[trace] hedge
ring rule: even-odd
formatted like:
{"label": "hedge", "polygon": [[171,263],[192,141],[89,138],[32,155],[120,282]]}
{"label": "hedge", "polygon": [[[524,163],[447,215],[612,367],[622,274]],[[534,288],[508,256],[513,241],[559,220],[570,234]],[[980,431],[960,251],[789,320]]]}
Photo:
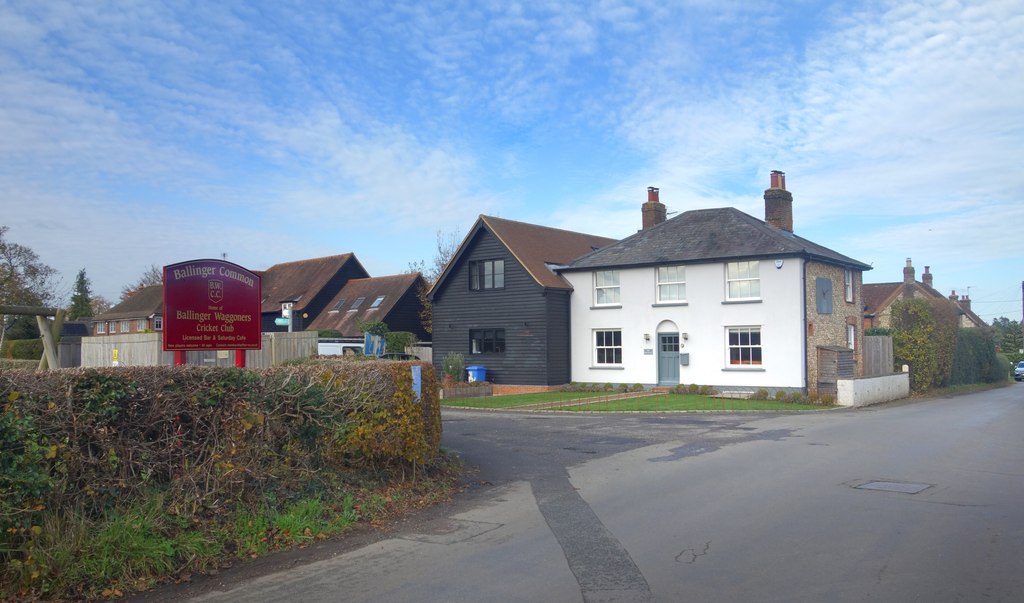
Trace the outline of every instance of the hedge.
{"label": "hedge", "polygon": [[38,338],[28,339],[8,340],[4,342],[1,357],[9,359],[38,360],[42,357],[43,351],[43,344],[42,340]]}
{"label": "hedge", "polygon": [[1005,381],[1009,372],[1006,360],[997,356],[995,349],[995,340],[992,332],[988,329],[968,328],[960,328],[957,333],[957,337],[952,374],[950,383],[954,385],[982,383],[992,383]]}
{"label": "hedge", "polygon": [[156,492],[166,511],[184,517],[209,517],[241,506],[262,504],[271,492],[277,501],[296,500],[322,483],[337,483],[362,472],[407,471],[439,456],[441,428],[437,381],[431,366],[421,363],[422,395],[417,401],[412,389],[411,363],[379,361],[359,362],[324,360],[301,366],[257,370],[195,367],[130,367],[39,372],[0,370],[0,561],[15,561],[29,554],[43,512],[58,515],[61,509],[97,517],[151,500]]}

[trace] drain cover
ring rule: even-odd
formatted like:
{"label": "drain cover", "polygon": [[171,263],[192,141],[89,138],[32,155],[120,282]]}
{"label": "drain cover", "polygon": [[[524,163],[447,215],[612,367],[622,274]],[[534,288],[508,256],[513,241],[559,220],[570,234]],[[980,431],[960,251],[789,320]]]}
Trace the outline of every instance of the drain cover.
{"label": "drain cover", "polygon": [[930,487],[930,484],[886,481],[872,481],[854,487],[858,489],[874,490],[912,494],[916,494]]}

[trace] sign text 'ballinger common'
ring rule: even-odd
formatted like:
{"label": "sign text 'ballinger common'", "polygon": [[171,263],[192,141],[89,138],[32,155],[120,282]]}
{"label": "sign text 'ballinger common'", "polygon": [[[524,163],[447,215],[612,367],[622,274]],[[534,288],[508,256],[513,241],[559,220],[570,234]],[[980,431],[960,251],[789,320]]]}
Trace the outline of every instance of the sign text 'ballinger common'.
{"label": "sign text 'ballinger common'", "polygon": [[165,266],[163,272],[164,289],[163,307],[164,351],[219,349],[261,349],[261,285],[259,276],[236,264],[219,260],[203,259]]}

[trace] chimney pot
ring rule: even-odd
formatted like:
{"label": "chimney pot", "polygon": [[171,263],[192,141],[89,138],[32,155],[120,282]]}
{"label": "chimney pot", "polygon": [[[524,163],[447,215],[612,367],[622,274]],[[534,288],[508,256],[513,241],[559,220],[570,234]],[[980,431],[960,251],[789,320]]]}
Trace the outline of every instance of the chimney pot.
{"label": "chimney pot", "polygon": [[648,189],[648,201],[642,205],[642,229],[645,230],[666,221],[667,214],[666,206],[659,201],[659,188],[651,186]]}
{"label": "chimney pot", "polygon": [[785,190],[785,173],[779,170],[772,170],[770,176],[770,188],[775,188]]}

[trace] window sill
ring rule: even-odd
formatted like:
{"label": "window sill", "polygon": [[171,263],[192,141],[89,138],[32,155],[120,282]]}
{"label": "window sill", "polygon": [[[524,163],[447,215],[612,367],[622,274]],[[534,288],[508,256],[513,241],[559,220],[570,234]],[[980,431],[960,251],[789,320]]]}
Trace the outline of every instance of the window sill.
{"label": "window sill", "polygon": [[754,367],[726,367],[721,370],[724,372],[766,372],[766,369],[762,368]]}
{"label": "window sill", "polygon": [[681,302],[658,302],[651,305],[651,307],[665,307],[684,306],[688,306],[688,302],[683,301]]}
{"label": "window sill", "polygon": [[624,370],[624,366],[619,365],[617,366],[590,366],[589,369],[592,370]]}
{"label": "window sill", "polygon": [[615,309],[619,309],[623,308],[621,304],[609,304],[607,305],[599,305],[591,306],[590,309],[592,310]]}
{"label": "window sill", "polygon": [[758,298],[759,299],[737,300],[725,300],[721,302],[723,305],[744,304],[757,304],[762,303],[762,299]]}

